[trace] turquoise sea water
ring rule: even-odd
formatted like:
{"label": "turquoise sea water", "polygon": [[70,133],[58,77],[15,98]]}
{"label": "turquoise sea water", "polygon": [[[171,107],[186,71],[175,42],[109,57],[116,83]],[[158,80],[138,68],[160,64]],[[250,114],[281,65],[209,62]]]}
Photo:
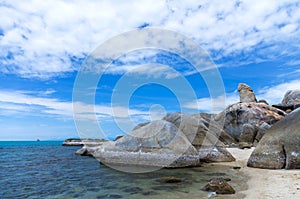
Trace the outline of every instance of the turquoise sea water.
{"label": "turquoise sea water", "polygon": [[[224,177],[232,179],[231,184],[237,191],[244,186],[246,178],[237,170],[216,164],[204,167],[177,169],[162,169],[154,172],[148,173],[135,174],[120,172],[100,164],[97,160],[87,157],[76,156],[74,152],[81,147],[62,147],[61,142],[51,141],[42,141],[38,142],[0,142],[0,198],[4,199],[9,198],[91,198],[159,198],[208,198],[209,194],[201,190],[208,180],[215,177]],[[172,176],[181,178],[183,182],[170,184],[159,182],[158,178]],[[241,198],[237,196],[223,196],[220,198]]]}

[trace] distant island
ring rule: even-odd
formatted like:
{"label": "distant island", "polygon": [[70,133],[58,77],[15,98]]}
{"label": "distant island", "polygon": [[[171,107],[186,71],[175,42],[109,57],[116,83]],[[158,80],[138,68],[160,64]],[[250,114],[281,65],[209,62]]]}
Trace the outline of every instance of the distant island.
{"label": "distant island", "polygon": [[63,141],[62,146],[76,146],[93,145],[97,145],[102,142],[107,140],[101,139],[93,139],[89,138],[85,139],[77,138],[69,138]]}

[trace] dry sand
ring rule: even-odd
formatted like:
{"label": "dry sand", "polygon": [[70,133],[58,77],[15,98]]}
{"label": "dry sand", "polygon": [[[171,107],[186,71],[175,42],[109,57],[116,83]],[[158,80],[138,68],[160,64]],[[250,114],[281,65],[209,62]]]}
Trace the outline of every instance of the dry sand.
{"label": "dry sand", "polygon": [[242,167],[240,171],[249,177],[249,181],[247,183],[248,187],[247,190],[238,192],[239,193],[245,194],[247,199],[294,199],[300,199],[300,170],[272,170],[252,168],[247,167],[247,161],[250,155],[254,148],[244,150],[235,148],[229,148],[228,151],[236,158],[236,162],[226,163],[221,163],[221,164],[233,166],[237,166]]}

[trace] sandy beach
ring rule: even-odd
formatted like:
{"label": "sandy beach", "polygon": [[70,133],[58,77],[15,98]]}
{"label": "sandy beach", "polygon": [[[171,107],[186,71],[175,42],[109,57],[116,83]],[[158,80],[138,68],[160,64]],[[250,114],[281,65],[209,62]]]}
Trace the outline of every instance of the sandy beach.
{"label": "sandy beach", "polygon": [[250,155],[254,148],[244,150],[235,148],[229,148],[228,151],[236,158],[236,162],[224,163],[219,163],[221,164],[233,166],[237,166],[242,167],[240,171],[249,177],[249,181],[247,183],[247,190],[241,191],[237,190],[237,194],[242,194],[246,195],[245,199],[282,199],[288,198],[291,199],[300,199],[300,170],[274,170],[260,169],[247,167],[247,161]]}

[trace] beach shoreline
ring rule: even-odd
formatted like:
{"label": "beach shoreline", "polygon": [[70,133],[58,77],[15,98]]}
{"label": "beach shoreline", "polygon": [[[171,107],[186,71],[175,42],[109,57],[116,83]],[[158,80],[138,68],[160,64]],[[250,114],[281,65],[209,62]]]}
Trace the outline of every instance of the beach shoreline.
{"label": "beach shoreline", "polygon": [[[282,169],[278,170],[260,169],[247,167],[247,161],[251,154],[254,149],[254,146],[250,149],[227,148],[228,150],[236,159],[236,161],[232,162],[212,163],[215,164],[220,164],[235,167],[241,167],[240,172],[244,175],[248,176],[249,180],[247,181],[247,185],[245,190],[237,190],[236,194],[243,195],[245,199],[254,199],[252,198],[261,199],[283,199],[287,198],[292,199],[296,199],[300,198],[300,170],[286,170]],[[223,198],[227,197],[220,196]],[[229,196],[228,198],[233,198]]]}

